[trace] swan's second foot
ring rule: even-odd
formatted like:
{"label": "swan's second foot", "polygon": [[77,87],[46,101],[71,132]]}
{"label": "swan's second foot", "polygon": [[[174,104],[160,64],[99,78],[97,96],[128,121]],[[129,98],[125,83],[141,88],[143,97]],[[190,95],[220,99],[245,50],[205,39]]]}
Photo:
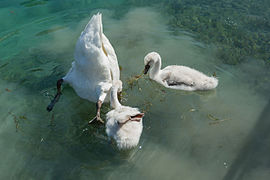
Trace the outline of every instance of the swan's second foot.
{"label": "swan's second foot", "polygon": [[89,124],[93,124],[91,123],[97,122],[103,124],[104,124],[104,122],[101,118],[100,115],[98,115],[96,116],[87,123]]}
{"label": "swan's second foot", "polygon": [[61,92],[61,86],[64,81],[63,79],[59,79],[57,82],[57,93],[54,98],[51,102],[47,107],[47,111],[49,112],[52,111],[52,110],[54,106],[59,100],[62,93]]}
{"label": "swan's second foot", "polygon": [[57,93],[54,98],[51,102],[47,107],[47,110],[48,112],[52,111],[53,108],[56,103],[57,102],[58,102],[61,95],[61,93]]}
{"label": "swan's second foot", "polygon": [[93,119],[89,121],[89,124],[91,124],[95,122],[98,122],[104,124],[104,121],[101,119],[100,114],[100,110],[102,105],[102,101],[100,100],[98,100],[97,104],[96,102],[97,113],[95,117]]}

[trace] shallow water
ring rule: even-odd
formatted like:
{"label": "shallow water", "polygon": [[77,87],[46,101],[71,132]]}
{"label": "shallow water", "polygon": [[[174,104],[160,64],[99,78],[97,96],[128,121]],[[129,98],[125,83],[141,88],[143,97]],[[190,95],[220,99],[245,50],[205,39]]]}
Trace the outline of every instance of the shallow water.
{"label": "shallow water", "polygon": [[[270,175],[269,161],[270,135],[268,130],[270,117],[269,90],[269,70],[264,61],[251,58],[234,66],[226,64],[215,56],[216,48],[214,44],[205,44],[194,39],[195,35],[179,29],[171,30],[168,21],[168,16],[161,12],[157,6],[146,6],[141,2],[125,3],[125,1],[44,1],[4,1],[0,2],[0,15],[2,19],[0,29],[0,137],[0,179],[171,179],[210,180],[222,179],[226,180],[239,179],[269,179]],[[118,56],[118,61],[122,68],[121,75],[125,91],[123,104],[137,107],[146,112],[143,133],[138,147],[126,152],[119,151],[109,143],[103,126],[87,126],[88,120],[95,115],[95,104],[79,98],[70,86],[65,85],[63,95],[53,111],[48,114],[46,107],[55,92],[55,82],[67,72],[73,59],[74,46],[78,37],[91,16],[98,11],[103,13],[104,32],[110,40]],[[131,87],[128,83],[130,77],[140,74],[143,69],[143,58],[149,51],[158,51],[163,59],[163,67],[172,64],[180,64],[192,67],[210,75],[216,72],[220,83],[217,89],[209,92],[187,92],[165,89],[145,76]],[[110,110],[108,104],[102,107],[102,118]]]}

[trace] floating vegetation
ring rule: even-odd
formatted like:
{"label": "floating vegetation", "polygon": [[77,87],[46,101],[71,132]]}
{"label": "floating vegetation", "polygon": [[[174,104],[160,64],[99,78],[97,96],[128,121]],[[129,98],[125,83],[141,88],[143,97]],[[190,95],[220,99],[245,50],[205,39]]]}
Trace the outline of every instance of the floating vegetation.
{"label": "floating vegetation", "polygon": [[23,116],[19,116],[19,119],[27,120],[26,116],[22,115]]}
{"label": "floating vegetation", "polygon": [[62,29],[66,28],[66,26],[59,26],[57,27],[56,27],[42,31],[36,34],[35,35],[35,36],[39,36],[46,35],[50,33],[55,32]]}
{"label": "floating vegetation", "polygon": [[11,92],[11,90],[7,88],[5,89],[7,92]]}
{"label": "floating vegetation", "polygon": [[19,130],[20,119],[21,120],[27,120],[27,117],[25,115],[21,115],[18,117],[14,114],[11,112],[7,113],[10,114],[13,118],[15,124],[16,132],[20,131]]}
{"label": "floating vegetation", "polygon": [[132,89],[134,86],[138,86],[138,81],[142,76],[144,74],[139,74],[141,75],[137,75],[130,77],[132,78],[127,79],[127,81],[128,87]]}
{"label": "floating vegetation", "polygon": [[222,119],[224,120],[219,120],[215,122],[209,122],[209,125],[215,125],[219,124],[219,123],[230,119]]}
{"label": "floating vegetation", "polygon": [[208,44],[214,43],[217,47],[217,57],[221,59],[224,63],[231,64],[237,64],[250,57],[264,60],[270,64],[270,32],[269,34],[270,26],[270,14],[268,9],[270,5],[269,1],[264,1],[264,3],[257,3],[247,0],[238,0],[230,2],[223,0],[219,1],[203,0],[199,1],[195,0],[171,0],[162,4],[167,14],[172,15],[169,24],[173,29],[180,28],[195,34],[197,39]]}
{"label": "floating vegetation", "polygon": [[123,69],[121,65],[119,65],[119,70],[122,71]]}
{"label": "floating vegetation", "polygon": [[153,104],[149,101],[145,101],[142,106],[142,112],[145,113],[150,111],[150,108]]}
{"label": "floating vegetation", "polygon": [[209,122],[209,125],[214,125],[219,124],[219,123],[230,119],[220,119],[210,114],[208,114],[207,117],[214,122]]}
{"label": "floating vegetation", "polygon": [[29,0],[22,2],[19,4],[25,7],[33,7],[39,5],[43,5],[47,4],[47,1],[49,0]]}
{"label": "floating vegetation", "polygon": [[211,120],[216,121],[220,119],[218,118],[217,118],[210,114],[208,114],[207,117]]}

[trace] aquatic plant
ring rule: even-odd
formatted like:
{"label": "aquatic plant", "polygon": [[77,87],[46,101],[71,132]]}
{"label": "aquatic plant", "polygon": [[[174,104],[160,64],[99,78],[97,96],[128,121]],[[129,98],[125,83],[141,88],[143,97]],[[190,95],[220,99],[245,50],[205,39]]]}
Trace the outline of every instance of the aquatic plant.
{"label": "aquatic plant", "polygon": [[142,77],[142,73],[141,75],[136,75],[131,77],[126,80],[127,84],[128,84],[128,88],[132,89],[134,86],[138,86],[139,89],[138,82],[138,80]]}
{"label": "aquatic plant", "polygon": [[169,15],[170,19],[168,24],[176,35],[179,30],[184,30],[193,34],[194,34],[196,39],[209,45],[214,44],[217,48],[216,57],[222,60],[224,63],[234,65],[244,61],[248,58],[261,59],[265,61],[268,67],[270,66],[270,1],[264,0],[258,2],[254,0],[239,0],[231,1],[223,0],[219,1],[207,0],[159,0],[151,0],[146,2],[139,0],[130,0],[125,2],[125,6],[141,6],[154,5],[163,13]]}
{"label": "aquatic plant", "polygon": [[204,0],[199,1],[193,0],[169,0],[171,1],[164,2],[165,12],[171,16],[169,24],[172,29],[176,30],[180,28],[195,34],[195,38],[208,44],[213,43],[217,48],[216,56],[222,60],[225,64],[237,64],[249,58],[262,59],[269,65],[270,59],[270,16],[269,9],[270,5],[269,1],[264,0],[260,3],[257,3],[257,1],[239,0],[229,2],[224,0],[220,1]]}

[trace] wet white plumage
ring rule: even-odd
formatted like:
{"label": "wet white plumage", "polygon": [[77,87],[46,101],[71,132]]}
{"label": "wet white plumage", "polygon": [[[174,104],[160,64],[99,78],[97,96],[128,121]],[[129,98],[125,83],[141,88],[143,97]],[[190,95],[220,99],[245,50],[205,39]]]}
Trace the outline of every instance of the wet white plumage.
{"label": "wet white plumage", "polygon": [[63,80],[71,85],[79,96],[90,101],[95,102],[99,100],[103,102],[109,100],[108,96],[110,89],[112,85],[112,80],[119,80],[120,76],[120,73],[118,65],[117,57],[113,48],[106,36],[103,33],[102,20],[102,16],[99,12],[98,14],[94,15],[93,16],[81,34],[77,42],[74,55],[75,59],[70,70],[63,79]]}
{"label": "wet white plumage", "polygon": [[216,88],[218,84],[218,80],[214,77],[210,77],[194,69],[185,66],[181,66],[175,65],[168,66],[161,70],[161,58],[159,54],[155,52],[150,52],[152,53],[147,54],[144,59],[144,63],[145,65],[149,65],[150,69],[149,70],[149,77],[159,83],[168,88],[183,90],[189,91],[200,90],[208,90]]}
{"label": "wet white plumage", "polygon": [[142,120],[144,114],[140,112],[137,108],[134,108],[126,106],[122,106],[119,102],[117,97],[117,93],[122,86],[122,81],[118,81],[113,84],[111,91],[111,107],[114,108],[114,109],[107,113],[106,116],[107,121],[106,126],[106,132],[108,136],[114,139],[119,149],[129,149],[134,147],[138,144],[142,131],[143,127]]}

